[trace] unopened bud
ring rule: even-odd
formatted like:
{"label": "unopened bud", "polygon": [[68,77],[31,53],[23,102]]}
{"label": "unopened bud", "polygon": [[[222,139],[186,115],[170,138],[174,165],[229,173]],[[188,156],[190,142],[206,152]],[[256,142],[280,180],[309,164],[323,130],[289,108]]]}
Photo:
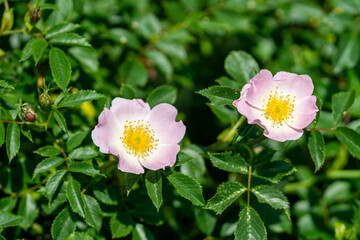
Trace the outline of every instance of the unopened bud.
{"label": "unopened bud", "polygon": [[22,117],[24,121],[31,122],[36,121],[38,117],[34,110],[31,108],[30,107],[27,103],[26,103],[22,105],[21,110],[21,117]]}
{"label": "unopened bud", "polygon": [[42,15],[41,10],[39,9],[35,9],[37,8],[33,9],[30,12],[30,20],[32,23],[36,23],[37,22],[41,19]]}
{"label": "unopened bud", "polygon": [[41,106],[46,107],[50,106],[52,103],[51,97],[49,95],[47,91],[43,92],[39,97],[39,101]]}

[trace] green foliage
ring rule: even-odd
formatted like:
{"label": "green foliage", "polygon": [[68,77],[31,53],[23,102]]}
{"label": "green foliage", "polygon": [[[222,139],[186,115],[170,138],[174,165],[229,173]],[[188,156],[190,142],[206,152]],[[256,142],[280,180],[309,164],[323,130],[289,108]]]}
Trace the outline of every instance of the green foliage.
{"label": "green foliage", "polygon": [[246,207],[246,208],[242,210],[239,216],[239,220],[235,231],[235,239],[239,240],[243,240],[248,239],[246,240],[255,239],[263,239],[261,240],[267,239],[266,230],[264,224],[256,211],[251,207]]}
{"label": "green foliage", "polygon": [[238,99],[240,95],[239,91],[228,87],[217,86],[213,86],[209,88],[199,91],[200,94],[210,99],[211,103],[217,106],[221,105],[232,104],[234,100]]}
{"label": "green foliage", "polygon": [[308,146],[310,153],[315,165],[315,172],[319,170],[324,163],[325,159],[325,144],[324,139],[322,135],[319,131],[315,131],[311,132],[308,143]]}
{"label": "green foliage", "polygon": [[49,59],[51,72],[54,79],[57,85],[65,92],[66,89],[69,83],[71,76],[71,66],[69,61],[67,57],[64,52],[60,49],[58,48],[52,47],[49,54]]}

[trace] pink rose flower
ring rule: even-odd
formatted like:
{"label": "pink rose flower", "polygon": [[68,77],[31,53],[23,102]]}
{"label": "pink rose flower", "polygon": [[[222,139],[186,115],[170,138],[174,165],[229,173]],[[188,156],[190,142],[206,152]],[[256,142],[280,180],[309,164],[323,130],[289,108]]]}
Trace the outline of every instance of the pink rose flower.
{"label": "pink rose flower", "polygon": [[264,129],[264,135],[271,139],[282,142],[288,140],[295,140],[301,137],[303,133],[302,129],[308,126],[314,119],[318,110],[316,104],[316,97],[312,95],[314,87],[312,80],[308,75],[298,75],[293,73],[283,72],[279,72],[273,77],[270,71],[266,70],[261,70],[258,74],[253,77],[248,84],[243,87],[241,93],[241,97],[233,102],[233,104],[241,114],[248,118],[248,124],[256,124]]}
{"label": "pink rose flower", "polygon": [[179,143],[184,136],[186,128],[182,121],[176,122],[177,110],[172,105],[164,103],[158,105],[151,109],[148,103],[144,103],[141,99],[137,99],[129,100],[121,98],[115,98],[112,102],[110,109],[105,108],[100,115],[98,124],[92,132],[92,138],[94,143],[99,147],[101,152],[115,155],[119,158],[118,169],[122,171],[137,174],[144,173],[144,167],[152,170],[165,169],[166,166],[173,166],[176,161],[176,156],[180,149]]}

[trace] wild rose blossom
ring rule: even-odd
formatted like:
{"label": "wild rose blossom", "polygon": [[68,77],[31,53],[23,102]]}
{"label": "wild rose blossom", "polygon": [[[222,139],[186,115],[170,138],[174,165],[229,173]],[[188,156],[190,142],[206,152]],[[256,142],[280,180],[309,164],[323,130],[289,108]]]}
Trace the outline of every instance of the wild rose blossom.
{"label": "wild rose blossom", "polygon": [[316,104],[316,97],[312,95],[314,87],[312,80],[308,75],[298,75],[293,73],[283,72],[279,72],[273,77],[270,71],[266,70],[261,70],[258,74],[253,77],[248,84],[244,85],[241,92],[241,97],[233,102],[233,104],[241,114],[248,118],[248,124],[256,124],[264,129],[264,135],[271,139],[282,142],[288,140],[295,140],[301,137],[303,133],[302,129],[308,126],[314,119],[318,110]]}
{"label": "wild rose blossom", "polygon": [[182,121],[176,122],[177,110],[172,105],[164,103],[158,105],[151,109],[148,103],[144,103],[141,99],[135,99],[131,100],[120,98],[115,98],[112,102],[110,109],[105,108],[100,115],[98,124],[92,132],[92,138],[94,143],[99,147],[101,152],[115,155],[119,158],[118,169],[122,171],[138,174],[144,173],[144,167],[153,170],[163,169],[167,166],[173,166],[176,161],[176,156],[180,149],[179,143],[183,138],[186,129]]}

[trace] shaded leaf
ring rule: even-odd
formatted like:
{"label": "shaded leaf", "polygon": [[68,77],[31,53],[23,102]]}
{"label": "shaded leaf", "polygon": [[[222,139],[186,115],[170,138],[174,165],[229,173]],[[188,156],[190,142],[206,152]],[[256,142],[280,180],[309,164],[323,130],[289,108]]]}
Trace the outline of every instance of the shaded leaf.
{"label": "shaded leaf", "polygon": [[35,63],[36,66],[37,64],[41,58],[45,49],[47,48],[48,44],[47,42],[40,38],[37,38],[33,41],[32,46],[32,53]]}
{"label": "shaded leaf", "polygon": [[344,117],[344,113],[353,105],[355,98],[355,92],[353,89],[352,91],[346,92],[340,92],[332,95],[332,111],[333,119],[335,124],[339,123],[343,118]]}
{"label": "shaded leaf", "polygon": [[90,176],[97,175],[103,175],[100,170],[98,166],[91,163],[82,161],[83,162],[73,162],[69,164],[69,171],[74,172],[82,173]]}
{"label": "shaded leaf", "polygon": [[50,28],[47,33],[46,36],[47,39],[63,33],[70,32],[75,30],[80,27],[80,25],[71,23],[60,23]]}
{"label": "shaded leaf", "polygon": [[147,192],[154,205],[157,209],[158,212],[163,201],[162,192],[162,179],[161,174],[157,171],[148,171],[145,176],[145,182],[147,190]]}
{"label": "shaded leaf", "polygon": [[341,142],[345,145],[351,154],[355,157],[360,158],[360,140],[359,142],[360,137],[360,133],[359,133],[352,129],[344,127],[338,127],[335,131],[336,136],[339,140]]}
{"label": "shaded leaf", "polygon": [[7,127],[6,138],[6,149],[9,162],[16,156],[19,150],[20,146],[20,129],[18,125],[14,123],[9,123]]}
{"label": "shaded leaf", "polygon": [[26,43],[26,44],[22,52],[22,55],[20,60],[19,60],[20,62],[23,61],[27,60],[32,54],[32,48],[33,48],[32,46],[34,42],[37,38],[34,38],[32,39]]}
{"label": "shaded leaf", "polygon": [[240,82],[241,84],[245,84],[259,71],[259,67],[257,63],[253,57],[247,53],[243,51],[233,51],[226,57],[225,62],[225,69],[228,74],[236,80]]}
{"label": "shaded leaf", "polygon": [[6,212],[0,211],[0,226],[3,227],[8,227],[17,226],[20,222],[22,218],[23,217],[19,216]]}
{"label": "shaded leaf", "polygon": [[75,33],[61,33],[52,38],[50,41],[51,44],[59,45],[74,46],[91,47],[91,46],[87,40],[83,37]]}
{"label": "shaded leaf", "polygon": [[5,130],[3,122],[0,122],[0,147],[4,144],[5,140]]}
{"label": "shaded leaf", "polygon": [[213,166],[226,171],[233,172],[237,172],[245,174],[249,173],[248,172],[248,168],[249,168],[248,164],[243,158],[241,155],[236,153],[234,154],[230,152],[225,152],[223,153],[209,153],[210,159],[213,165]]}
{"label": "shaded leaf", "polygon": [[90,159],[96,157],[98,154],[98,152],[92,148],[90,147],[80,147],[75,149],[70,153],[69,158],[74,159]]}
{"label": "shaded leaf", "polygon": [[58,106],[59,107],[69,107],[79,105],[85,102],[87,102],[104,97],[104,95],[94,92],[96,91],[86,90],[81,90],[65,97],[60,103]]}
{"label": "shaded leaf", "polygon": [[49,59],[51,72],[54,79],[57,85],[61,88],[63,92],[65,92],[70,80],[71,75],[71,71],[72,71],[70,63],[67,57],[64,52],[60,49],[58,48],[52,47],[49,54]]}
{"label": "shaded leaf", "polygon": [[67,126],[66,121],[64,117],[61,112],[60,112],[57,110],[56,110],[54,112],[53,111],[54,117],[57,122],[61,128],[64,132],[67,132]]}
{"label": "shaded leaf", "polygon": [[253,176],[254,176],[268,180],[272,182],[276,183],[282,179],[283,177],[291,174],[296,171],[296,170],[292,164],[284,160],[276,160],[278,161],[273,161],[266,163],[255,169],[254,173],[253,171]]}
{"label": "shaded leaf", "polygon": [[48,181],[47,181],[45,186],[46,194],[50,202],[59,185],[62,179],[66,173],[66,170],[60,170],[58,171],[57,171],[49,177]]}
{"label": "shaded leaf", "polygon": [[4,80],[0,80],[0,86],[1,88],[10,89],[12,90],[15,89],[13,86],[6,81]]}
{"label": "shaded leaf", "polygon": [[94,228],[98,231],[100,231],[102,224],[102,213],[99,204],[96,199],[88,195],[84,195],[83,197],[85,205],[85,222],[89,225]]}
{"label": "shaded leaf", "polygon": [[134,223],[131,217],[127,212],[122,212],[120,211],[115,214],[117,215],[112,216],[110,220],[110,226],[112,238],[121,238],[126,236],[130,234],[133,229]]}
{"label": "shaded leaf", "polygon": [[158,51],[154,50],[148,50],[146,53],[147,58],[149,58],[155,65],[160,72],[164,74],[165,78],[169,81],[172,77],[173,73],[173,67],[171,63],[167,57],[162,53]]}
{"label": "shaded leaf", "polygon": [[177,94],[177,89],[174,87],[166,85],[162,85],[162,86],[156,88],[152,91],[151,91],[146,100],[147,104],[148,102],[151,108],[157,105],[157,104],[164,103],[174,104],[176,100]]}
{"label": "shaded leaf", "polygon": [[141,87],[145,85],[147,81],[148,77],[147,69],[145,67],[142,63],[134,59],[127,58],[121,65],[120,68],[120,73],[125,83],[131,86],[139,86]]}
{"label": "shaded leaf", "polygon": [[267,239],[267,234],[266,229],[263,222],[257,212],[251,207],[248,206],[240,212],[239,219],[235,232],[235,239],[238,240],[263,240]]}
{"label": "shaded leaf", "polygon": [[345,68],[353,68],[356,64],[358,62],[359,56],[359,41],[358,36],[354,33],[348,33],[350,34],[345,34],[341,35],[338,51],[334,61],[334,71],[335,73],[339,73]]}
{"label": "shaded leaf", "polygon": [[61,151],[59,148],[49,145],[42,147],[38,149],[35,151],[33,152],[35,153],[45,157],[53,157],[58,155],[62,152]]}
{"label": "shaded leaf", "polygon": [[66,143],[66,146],[69,151],[80,145],[85,138],[88,133],[89,132],[83,131],[78,131],[70,136]]}
{"label": "shaded leaf", "polygon": [[62,164],[65,160],[64,158],[56,157],[51,157],[53,158],[49,158],[45,159],[38,164],[37,165],[34,171],[33,175],[33,179],[39,174],[47,171],[51,168],[56,167]]}
{"label": "shaded leaf", "polygon": [[18,210],[18,215],[22,216],[23,217],[19,224],[22,228],[26,230],[31,226],[33,222],[37,217],[39,213],[39,211],[36,203],[34,199],[32,198],[30,193],[28,193],[21,199]]}
{"label": "shaded leaf", "polygon": [[76,214],[71,211],[67,206],[66,208],[61,211],[55,218],[51,227],[51,234],[53,239],[60,240],[66,240],[69,235],[73,233],[76,227],[76,224],[77,218]]}
{"label": "shaded leaf", "polygon": [[96,199],[105,204],[110,205],[117,205],[118,203],[116,193],[113,189],[105,185],[102,185],[98,184],[94,186],[93,191],[94,195],[96,198]]}
{"label": "shaded leaf", "polygon": [[85,216],[85,207],[83,198],[81,192],[80,188],[81,186],[79,182],[78,182],[74,179],[70,179],[68,184],[67,186],[66,195],[68,199],[72,210],[77,213],[82,217],[84,218]]}
{"label": "shaded leaf", "polygon": [[325,144],[324,139],[322,135],[319,131],[312,131],[310,134],[309,140],[308,142],[308,146],[310,153],[310,154],[315,165],[315,172],[319,170],[324,163],[325,161]]}
{"label": "shaded leaf", "polygon": [[198,93],[208,98],[214,106],[224,105],[228,104],[231,105],[234,101],[240,97],[240,91],[232,88],[219,86],[213,86],[199,91],[198,92]]}

